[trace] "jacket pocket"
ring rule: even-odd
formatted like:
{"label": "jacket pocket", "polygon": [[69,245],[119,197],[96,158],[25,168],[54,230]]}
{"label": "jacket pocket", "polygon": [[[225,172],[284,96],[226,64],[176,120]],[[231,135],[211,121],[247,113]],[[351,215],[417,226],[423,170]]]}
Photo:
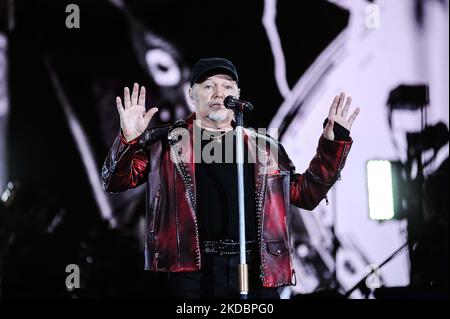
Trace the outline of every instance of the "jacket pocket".
{"label": "jacket pocket", "polygon": [[267,252],[271,254],[276,256],[280,256],[288,254],[288,249],[284,241],[270,241],[268,242],[267,243]]}

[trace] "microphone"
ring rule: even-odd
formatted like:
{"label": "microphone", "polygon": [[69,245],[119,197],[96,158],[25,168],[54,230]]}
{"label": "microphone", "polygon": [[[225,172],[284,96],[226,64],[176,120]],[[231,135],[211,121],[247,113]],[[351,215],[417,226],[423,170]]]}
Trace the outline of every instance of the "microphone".
{"label": "microphone", "polygon": [[245,111],[250,111],[253,109],[253,105],[249,102],[242,100],[240,100],[235,97],[230,95],[231,96],[227,96],[224,100],[224,106],[229,109],[242,112]]}

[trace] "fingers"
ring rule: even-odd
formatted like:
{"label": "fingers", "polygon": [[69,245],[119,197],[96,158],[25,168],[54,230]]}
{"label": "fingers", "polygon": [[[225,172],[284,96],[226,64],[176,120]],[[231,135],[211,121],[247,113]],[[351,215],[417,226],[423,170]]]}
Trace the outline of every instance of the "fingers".
{"label": "fingers", "polygon": [[116,98],[116,102],[117,108],[119,112],[119,114],[123,114],[122,113],[124,110],[122,104],[121,98],[117,96]]}
{"label": "fingers", "polygon": [[336,114],[336,111],[339,100],[339,96],[335,96],[335,97],[330,108],[329,114],[329,118],[330,117]]}
{"label": "fingers", "polygon": [[350,96],[349,96],[342,111],[342,117],[346,117],[352,100]]}
{"label": "fingers", "polygon": [[131,102],[133,106],[136,105],[137,105],[138,99],[139,90],[139,86],[136,82],[135,84],[134,82],[133,89],[131,97]]}
{"label": "fingers", "polygon": [[358,106],[350,117],[348,121],[348,122],[350,126],[350,128],[353,124],[353,123],[358,115],[360,111],[360,109]]}
{"label": "fingers", "polygon": [[143,106],[145,109],[145,101],[146,95],[145,97],[146,91],[144,86],[142,86],[140,91],[139,96],[138,105]]}
{"label": "fingers", "polygon": [[346,98],[345,92],[341,92],[339,96],[335,96],[331,108],[330,107],[329,117],[332,116],[336,115],[344,117],[347,115],[349,108],[351,104],[352,100],[350,96]]}
{"label": "fingers", "polygon": [[130,93],[128,87],[125,87],[124,90],[124,97],[125,109],[127,109],[131,107]]}
{"label": "fingers", "polygon": [[147,125],[148,125],[148,124],[154,115],[158,110],[158,108],[154,107],[152,108],[148,111],[147,112],[144,117],[144,119]]}
{"label": "fingers", "polygon": [[124,97],[125,109],[127,109],[135,105],[145,106],[145,97],[146,93],[145,88],[143,85],[139,91],[139,87],[138,83],[134,83],[132,93],[130,98],[130,91],[128,87],[124,87]]}
{"label": "fingers", "polygon": [[341,114],[344,106],[345,98],[346,96],[344,92],[341,92],[339,98],[339,102],[337,107],[336,114],[339,115]]}

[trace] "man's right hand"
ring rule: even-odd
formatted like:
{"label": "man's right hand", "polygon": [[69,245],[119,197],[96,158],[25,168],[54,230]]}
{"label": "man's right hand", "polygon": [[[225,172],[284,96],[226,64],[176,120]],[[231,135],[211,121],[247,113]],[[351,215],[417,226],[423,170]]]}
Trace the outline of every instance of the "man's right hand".
{"label": "man's right hand", "polygon": [[123,136],[129,142],[142,134],[146,129],[153,116],[159,109],[153,106],[147,113],[145,107],[145,87],[142,86],[139,93],[139,84],[134,83],[132,95],[130,100],[130,92],[127,86],[124,89],[124,101],[125,107],[122,106],[122,102],[120,97],[116,97],[116,103],[120,118],[120,123]]}

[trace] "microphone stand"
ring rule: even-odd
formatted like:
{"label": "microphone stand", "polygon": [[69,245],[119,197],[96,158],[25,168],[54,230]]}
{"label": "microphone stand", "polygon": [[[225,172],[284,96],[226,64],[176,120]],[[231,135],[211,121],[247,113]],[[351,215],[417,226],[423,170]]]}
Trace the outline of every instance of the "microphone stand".
{"label": "microphone stand", "polygon": [[244,176],[243,172],[244,166],[244,155],[243,132],[243,113],[241,109],[237,108],[234,109],[236,124],[236,152],[237,162],[238,184],[239,221],[239,229],[240,251],[239,277],[240,299],[248,299],[248,292],[249,288],[248,281],[248,267],[246,259],[246,244],[245,221],[245,207],[244,203],[245,199],[244,194]]}
{"label": "microphone stand", "polygon": [[224,99],[224,103],[225,107],[234,110],[236,126],[236,156],[237,162],[238,184],[239,221],[239,243],[240,253],[239,276],[240,299],[248,299],[249,286],[248,281],[248,267],[246,259],[246,245],[245,222],[245,212],[244,181],[244,156],[243,123],[243,110],[250,111],[254,108],[249,102],[239,100],[235,97],[230,95]]}

